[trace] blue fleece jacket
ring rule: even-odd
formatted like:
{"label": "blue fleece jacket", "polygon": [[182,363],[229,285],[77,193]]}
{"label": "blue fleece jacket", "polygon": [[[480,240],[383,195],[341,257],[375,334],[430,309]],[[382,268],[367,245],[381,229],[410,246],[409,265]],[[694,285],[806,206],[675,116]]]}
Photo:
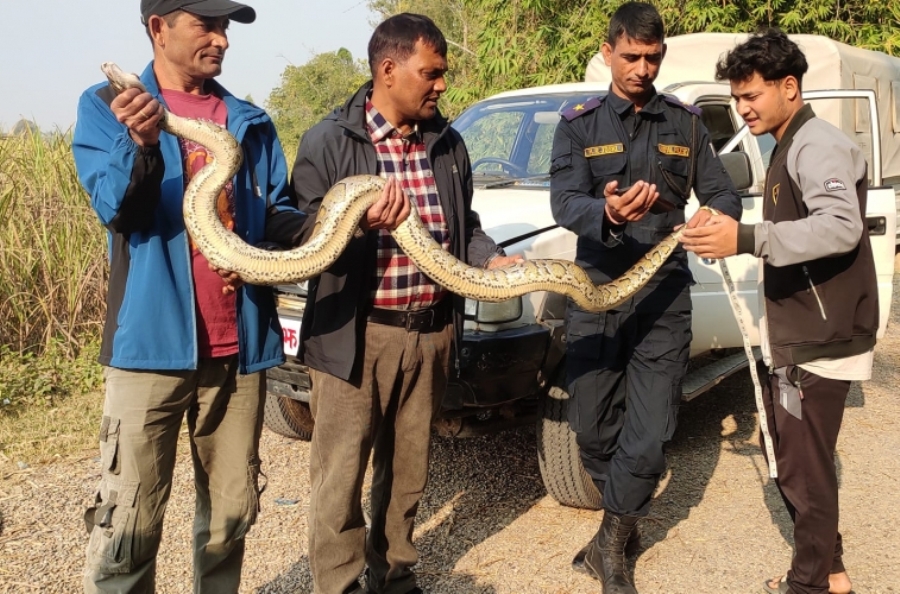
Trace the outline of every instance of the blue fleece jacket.
{"label": "blue fleece jacket", "polygon": [[[189,241],[182,218],[184,178],[178,138],[162,132],[158,146],[142,148],[132,140],[126,127],[116,120],[109,106],[115,95],[106,82],[89,88],[80,98],[74,135],[73,151],[80,181],[90,195],[93,208],[109,233],[110,279],[100,363],[118,368],[157,370],[194,370],[198,364],[197,323]],[[263,110],[232,95],[212,80],[209,89],[223,99],[228,109],[227,128],[243,147],[244,161],[234,180],[236,232],[250,245],[267,241],[289,246],[297,242],[304,217],[289,201],[285,159],[272,122]],[[244,284],[236,294],[240,371],[249,374],[284,362],[281,333],[270,288]],[[164,103],[150,63],[140,77],[146,88],[160,103]]]}

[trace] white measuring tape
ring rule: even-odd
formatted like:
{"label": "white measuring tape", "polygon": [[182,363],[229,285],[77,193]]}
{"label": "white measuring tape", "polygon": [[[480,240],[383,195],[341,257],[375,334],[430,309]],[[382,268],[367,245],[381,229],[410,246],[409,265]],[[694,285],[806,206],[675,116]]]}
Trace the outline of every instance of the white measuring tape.
{"label": "white measuring tape", "polygon": [[[746,356],[747,356],[754,388],[756,405],[759,417],[760,430],[762,434],[769,467],[769,476],[773,479],[778,477],[777,465],[771,436],[769,432],[767,417],[762,397],[761,387],[756,367],[756,359],[753,353],[748,333],[744,324],[742,310],[737,297],[737,293],[726,263],[724,259],[718,259],[719,265],[726,287],[732,311],[740,330]],[[715,215],[719,214],[716,209],[708,209]],[[705,258],[704,261],[711,262]]]}

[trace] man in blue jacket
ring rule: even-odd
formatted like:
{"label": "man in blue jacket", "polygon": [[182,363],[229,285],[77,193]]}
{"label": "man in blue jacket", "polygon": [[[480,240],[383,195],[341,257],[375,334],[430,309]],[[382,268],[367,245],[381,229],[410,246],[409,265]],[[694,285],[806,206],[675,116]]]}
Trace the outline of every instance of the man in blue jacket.
{"label": "man in blue jacket", "polygon": [[291,205],[288,195],[286,163],[272,121],[262,109],[235,97],[216,82],[228,44],[226,30],[230,21],[249,23],[256,19],[253,8],[227,0],[141,0],[142,19],[153,46],[153,60],[140,77],[148,92],[130,89],[117,96],[106,83],[89,88],[80,99],[73,148],[79,176],[103,225],[109,230],[110,272],[107,313],[100,362],[106,366],[106,395],[100,434],[102,474],[95,505],[84,515],[90,533],[84,582],[86,592],[153,592],[164,511],[171,487],[177,440],[183,416],[187,413],[197,493],[194,529],[194,592],[238,592],[245,536],[257,516],[260,437],[265,380],[263,370],[283,362],[282,339],[270,288],[244,285],[232,272],[213,270],[186,233],[181,213],[185,184],[209,160],[204,147],[159,131],[163,106],[178,115],[212,121],[226,127],[243,148],[243,165],[217,198],[221,221],[248,243],[273,242],[287,247],[297,244],[306,216]]}

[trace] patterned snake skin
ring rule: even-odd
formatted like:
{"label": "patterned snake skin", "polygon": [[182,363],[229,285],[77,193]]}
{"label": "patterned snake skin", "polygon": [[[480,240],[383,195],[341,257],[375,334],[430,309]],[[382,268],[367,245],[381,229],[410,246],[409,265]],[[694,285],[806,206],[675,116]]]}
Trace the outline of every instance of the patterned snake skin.
{"label": "patterned snake skin", "polygon": [[[339,181],[323,197],[312,234],[306,243],[291,250],[271,251],[250,246],[223,225],[216,211],[215,199],[226,183],[237,173],[242,161],[242,151],[235,139],[223,128],[215,124],[179,117],[165,110],[160,126],[165,132],[197,142],[206,148],[214,160],[191,178],[184,195],[183,214],[186,228],[201,252],[214,267],[235,272],[247,283],[269,285],[297,282],[320,275],[335,262],[352,237],[366,211],[380,196],[385,182],[381,177],[368,175],[352,176]],[[413,206],[410,216],[391,233],[400,247],[422,272],[450,291],[468,298],[489,302],[500,302],[535,291],[550,291],[567,295],[586,311],[604,311],[623,303],[644,286],[677,247],[681,231],[675,231],[652,249],[622,276],[606,284],[594,285],[585,270],[568,260],[538,259],[490,270],[469,266],[442,249],[432,238]],[[145,89],[136,75],[125,73],[113,63],[105,63],[100,67],[117,93],[131,87]]]}

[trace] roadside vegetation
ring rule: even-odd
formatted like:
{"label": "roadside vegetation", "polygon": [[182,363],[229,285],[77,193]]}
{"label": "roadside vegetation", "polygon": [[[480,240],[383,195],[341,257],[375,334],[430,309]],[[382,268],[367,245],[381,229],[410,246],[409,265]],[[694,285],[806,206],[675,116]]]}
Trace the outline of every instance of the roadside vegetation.
{"label": "roadside vegetation", "polygon": [[[71,132],[42,134],[36,124],[27,122],[4,135],[0,130],[0,462],[13,444],[49,454],[55,448],[53,435],[77,435],[76,427],[92,427],[103,373],[96,360],[104,311],[107,272],[106,235],[91,209],[89,199],[77,180],[70,147]],[[581,79],[588,60],[600,47],[609,16],[623,1],[534,0],[367,0],[374,24],[404,10],[431,15],[448,39],[449,89],[442,102],[442,111],[452,118],[476,100],[502,90]],[[702,31],[749,32],[764,26],[778,26],[791,33],[816,33],[865,48],[900,54],[900,3],[883,0],[739,0],[656,0],[672,35]],[[291,164],[303,132],[346,99],[369,75],[365,59],[342,49],[310,56],[303,64],[286,66],[281,83],[263,104],[272,114]]]}
{"label": "roadside vegetation", "polygon": [[[104,232],[91,210],[88,197],[78,183],[70,147],[71,135],[62,133],[42,135],[29,127],[19,134],[0,137],[0,455],[18,441],[9,432],[18,429],[42,446],[52,443],[53,429],[70,430],[69,423],[61,418],[68,412],[47,414],[48,409],[56,408],[67,396],[93,393],[101,384],[101,368],[96,362],[103,309],[107,269]],[[46,431],[31,431],[42,426]]]}

